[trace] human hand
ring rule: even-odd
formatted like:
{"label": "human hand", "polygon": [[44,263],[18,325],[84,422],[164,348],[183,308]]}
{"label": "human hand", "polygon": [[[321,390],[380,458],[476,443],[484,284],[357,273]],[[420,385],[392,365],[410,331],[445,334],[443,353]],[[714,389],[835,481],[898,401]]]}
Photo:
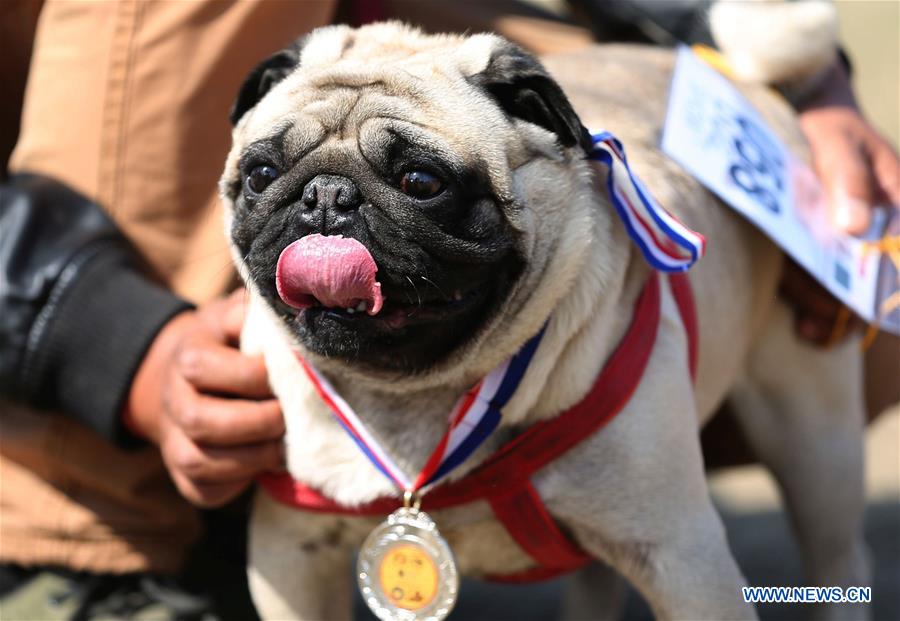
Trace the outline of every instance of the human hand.
{"label": "human hand", "polygon": [[236,347],[243,322],[246,293],[240,290],[228,297],[177,315],[164,326],[150,347],[136,374],[128,398],[125,420],[131,430],[159,445],[164,463],[181,494],[194,504],[205,507],[220,506],[240,494],[260,472],[283,468],[282,436],[285,430],[281,411],[268,386],[267,373],[262,358],[245,356]]}
{"label": "human hand", "polygon": [[871,211],[877,205],[890,205],[900,210],[900,162],[896,151],[866,120],[857,106],[846,72],[841,65],[836,65],[823,84],[820,94],[799,110],[799,121],[811,148],[815,169],[828,194],[833,225],[849,234],[858,235],[866,232],[871,220]]}
{"label": "human hand", "polygon": [[[810,144],[815,169],[827,192],[833,226],[844,232],[857,235],[869,229],[874,206],[885,205],[900,210],[900,161],[895,150],[864,118],[857,105],[846,73],[842,66],[836,64],[823,84],[819,95],[808,102],[799,112],[800,124]],[[796,330],[801,337],[818,344],[827,344],[862,323],[810,276],[792,261],[788,261],[782,280],[781,290],[794,305]]]}

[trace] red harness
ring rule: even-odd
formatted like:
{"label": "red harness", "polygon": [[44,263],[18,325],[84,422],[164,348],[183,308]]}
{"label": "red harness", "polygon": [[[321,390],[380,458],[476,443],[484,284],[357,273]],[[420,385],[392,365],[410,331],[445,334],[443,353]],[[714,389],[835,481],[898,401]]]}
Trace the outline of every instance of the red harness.
{"label": "red harness", "polygon": [[[629,401],[639,384],[653,348],[659,326],[661,300],[659,278],[655,271],[647,281],[636,303],[631,325],[598,377],[590,392],[581,402],[554,418],[536,423],[504,445],[486,461],[460,480],[440,485],[423,497],[423,508],[431,511],[483,500],[489,503],[497,520],[502,523],[519,546],[535,560],[536,567],[515,574],[490,576],[490,579],[505,582],[522,582],[546,579],[580,568],[593,559],[562,533],[530,481],[533,474],[606,425]],[[357,507],[340,505],[286,474],[267,474],[260,478],[261,485],[275,500],[292,507],[309,511],[358,516],[385,516],[401,506],[399,498],[385,497]],[[693,295],[688,278],[682,274],[669,274],[669,281],[688,339],[690,373],[694,377],[697,361],[697,327]]]}

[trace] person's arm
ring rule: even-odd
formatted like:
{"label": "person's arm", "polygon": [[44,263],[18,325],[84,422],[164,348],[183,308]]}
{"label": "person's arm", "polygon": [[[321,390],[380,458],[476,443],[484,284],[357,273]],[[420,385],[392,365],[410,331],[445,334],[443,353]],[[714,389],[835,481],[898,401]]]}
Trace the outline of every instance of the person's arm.
{"label": "person's arm", "polygon": [[283,419],[277,402],[272,397],[262,359],[244,356],[235,348],[243,322],[243,290],[226,300],[212,301],[197,310],[144,275],[136,253],[102,208],[56,180],[36,175],[15,175],[0,191],[0,396],[73,417],[116,444],[127,447],[142,437],[158,445],[175,484],[187,499],[204,506],[220,505],[242,492],[257,473],[282,466]]}
{"label": "person's arm", "polygon": [[173,316],[191,306],[141,274],[139,259],[131,246],[100,207],[59,182],[44,176],[23,174],[14,176],[0,188],[0,380],[0,396],[41,408],[63,411],[119,445],[133,440],[122,425],[120,416],[135,371],[159,329]]}
{"label": "person's arm", "polygon": [[867,121],[859,107],[853,92],[847,62],[836,62],[830,69],[815,92],[798,105],[800,124],[810,144],[816,170],[831,199],[832,219],[835,225],[851,234],[862,234],[868,229],[873,206],[900,208],[900,162],[896,151],[884,137]]}
{"label": "person's arm", "polygon": [[[185,498],[205,506],[223,503],[251,484],[254,474],[281,466],[284,422],[276,400],[271,395],[262,356],[243,356],[237,348],[242,298],[223,299],[232,275],[215,205],[216,184],[229,144],[228,108],[246,72],[259,60],[296,37],[299,32],[329,22],[333,0],[275,3],[262,0],[223,4],[215,0],[163,3],[85,3],[73,12],[68,2],[47,0],[41,10],[21,118],[21,130],[8,166],[13,173],[38,173],[58,180],[92,201],[94,229],[71,242],[66,233],[82,231],[80,216],[50,197],[33,211],[12,206],[16,187],[10,186],[2,209],[23,223],[2,224],[2,269],[17,279],[0,307],[0,352],[0,400],[14,398],[27,404],[47,406],[47,415],[76,418],[118,442],[137,435],[157,445],[171,477]],[[105,250],[82,267],[69,269],[68,260],[95,242]],[[41,374],[19,368],[30,351],[40,351]],[[176,288],[183,296],[206,301],[193,310],[171,293]],[[33,350],[34,334],[43,334],[50,346]],[[48,226],[51,213],[63,223],[60,231]]]}

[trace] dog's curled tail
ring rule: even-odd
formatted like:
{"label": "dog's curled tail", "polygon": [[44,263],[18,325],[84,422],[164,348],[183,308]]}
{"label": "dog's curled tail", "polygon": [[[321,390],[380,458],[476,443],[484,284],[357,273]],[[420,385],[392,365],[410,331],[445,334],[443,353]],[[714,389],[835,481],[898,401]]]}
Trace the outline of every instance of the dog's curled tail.
{"label": "dog's curled tail", "polygon": [[837,12],[831,2],[824,0],[802,0],[794,2],[779,0],[720,0],[711,7],[709,15],[711,31],[718,47],[728,60],[735,76],[740,80],[771,84],[787,84],[804,82],[819,74],[835,60],[837,47]]}

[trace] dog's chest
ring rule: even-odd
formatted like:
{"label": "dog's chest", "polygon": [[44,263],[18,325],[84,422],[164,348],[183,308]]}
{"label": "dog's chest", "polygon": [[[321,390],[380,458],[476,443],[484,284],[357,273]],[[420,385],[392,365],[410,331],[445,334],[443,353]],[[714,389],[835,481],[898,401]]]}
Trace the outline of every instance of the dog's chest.
{"label": "dog's chest", "polygon": [[[372,456],[359,445],[322,399],[303,370],[295,354],[282,339],[267,339],[263,348],[273,390],[281,402],[286,424],[287,469],[295,479],[319,491],[339,504],[350,505],[365,503],[380,497],[397,495],[397,487],[374,465]],[[334,387],[357,415],[371,445],[377,445],[411,480],[415,478],[439,443],[447,428],[447,422],[460,391],[429,391],[427,395],[412,397],[401,395],[373,398],[365,391],[335,377]],[[493,451],[504,434],[498,434],[496,438],[490,438],[476,455],[476,459]]]}
{"label": "dog's chest", "polygon": [[481,577],[495,575],[499,576],[516,573],[533,567],[535,563],[515,542],[505,527],[495,519],[488,502],[480,501],[452,509],[434,512],[433,516],[452,550],[462,573],[468,576]]}

